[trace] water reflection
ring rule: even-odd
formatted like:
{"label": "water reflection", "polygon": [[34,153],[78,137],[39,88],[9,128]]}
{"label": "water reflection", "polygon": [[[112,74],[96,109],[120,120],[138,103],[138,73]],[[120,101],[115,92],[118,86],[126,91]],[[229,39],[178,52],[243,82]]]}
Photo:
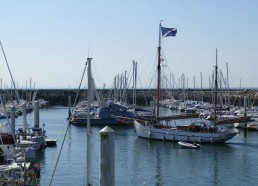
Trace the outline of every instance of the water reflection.
{"label": "water reflection", "polygon": [[162,184],[161,173],[161,167],[160,162],[161,164],[161,159],[159,149],[156,149],[156,172],[155,170],[156,174],[155,177],[154,177],[156,181],[156,186],[158,186],[162,185],[161,182]]}
{"label": "water reflection", "polygon": [[217,158],[218,160],[217,153],[216,151],[213,155],[212,161],[213,160],[212,164],[213,170],[213,177],[212,175],[214,185],[218,185],[218,169],[217,165],[218,167],[217,163],[218,165]]}

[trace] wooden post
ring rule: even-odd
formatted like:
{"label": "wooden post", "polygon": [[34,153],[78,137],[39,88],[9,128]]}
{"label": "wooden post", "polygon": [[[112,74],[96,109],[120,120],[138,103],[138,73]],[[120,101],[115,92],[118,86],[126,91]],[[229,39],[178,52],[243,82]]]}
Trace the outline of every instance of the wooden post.
{"label": "wooden post", "polygon": [[39,102],[38,101],[34,101],[34,126],[35,128],[39,128]]}
{"label": "wooden post", "polygon": [[114,186],[115,184],[115,137],[114,129],[113,131],[111,128],[107,126],[101,130],[100,131],[100,176],[99,185],[102,186]]}
{"label": "wooden post", "polygon": [[15,134],[15,107],[13,106],[11,106],[11,128],[12,134]]}
{"label": "wooden post", "polygon": [[23,131],[22,132],[23,136],[23,140],[26,140],[26,130],[27,126],[26,117],[26,102],[22,104],[22,110],[23,124]]}

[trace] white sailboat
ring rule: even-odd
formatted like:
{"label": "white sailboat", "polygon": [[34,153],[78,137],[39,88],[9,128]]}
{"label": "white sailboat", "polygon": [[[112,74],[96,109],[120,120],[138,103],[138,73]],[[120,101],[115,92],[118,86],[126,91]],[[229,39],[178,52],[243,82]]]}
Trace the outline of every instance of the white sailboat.
{"label": "white sailboat", "polygon": [[[236,132],[230,132],[226,130],[221,131],[216,125],[216,121],[212,126],[207,126],[207,123],[202,122],[189,125],[177,126],[172,127],[172,125],[170,125],[171,119],[176,119],[169,117],[161,117],[159,112],[160,90],[161,65],[161,36],[175,36],[178,30],[174,28],[166,28],[161,26],[161,23],[159,26],[159,36],[158,59],[158,63],[157,70],[158,68],[157,97],[157,108],[156,117],[148,118],[139,117],[134,119],[134,124],[138,137],[146,138],[156,140],[182,141],[190,142],[194,142],[194,141],[202,143],[223,143],[232,138],[238,133]],[[217,73],[217,49],[216,51],[216,75]],[[215,80],[215,89],[217,86],[217,80]],[[175,118],[177,119],[185,118],[180,116]],[[215,106],[216,109],[216,103]]]}

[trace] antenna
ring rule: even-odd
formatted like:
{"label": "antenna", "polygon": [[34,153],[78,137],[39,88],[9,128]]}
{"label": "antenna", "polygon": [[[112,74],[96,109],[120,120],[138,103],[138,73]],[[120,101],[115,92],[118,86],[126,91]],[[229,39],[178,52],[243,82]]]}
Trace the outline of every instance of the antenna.
{"label": "antenna", "polygon": [[90,39],[89,37],[89,41],[88,52],[88,59],[90,56],[89,57],[90,50]]}

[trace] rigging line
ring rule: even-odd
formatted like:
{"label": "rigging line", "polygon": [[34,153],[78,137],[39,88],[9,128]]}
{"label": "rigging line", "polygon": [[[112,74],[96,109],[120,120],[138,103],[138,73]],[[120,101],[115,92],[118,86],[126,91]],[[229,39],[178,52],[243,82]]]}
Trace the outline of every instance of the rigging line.
{"label": "rigging line", "polygon": [[[144,98],[147,106],[150,106],[148,103],[146,95],[144,93]],[[142,84],[138,75],[139,74],[136,74],[138,78],[139,83],[142,89]]]}
{"label": "rigging line", "polygon": [[[156,83],[158,82],[154,81],[154,78],[157,77],[157,67],[156,63],[153,63],[153,70],[151,74],[150,72],[150,76],[152,74],[151,80],[149,84],[149,87],[150,89],[153,82],[153,88],[154,88],[158,85]],[[156,58],[155,61],[159,60],[158,59],[158,54],[156,54]]]}
{"label": "rigging line", "polygon": [[133,78],[133,74],[130,75],[130,73],[128,77],[128,82],[127,87],[130,88],[130,85]]}
{"label": "rigging line", "polygon": [[[133,67],[133,63],[130,67],[128,74],[128,78],[126,79],[128,79],[127,88],[131,88],[128,86],[131,84],[132,76],[133,78],[133,73],[131,72]],[[131,73],[132,73],[132,74],[131,75]],[[129,77],[130,77],[130,78],[129,79]]]}
{"label": "rigging line", "polygon": [[[166,63],[166,65],[168,69],[169,72],[173,74],[173,72],[170,67],[168,63],[166,58],[165,57],[165,55],[163,51],[160,52],[162,52],[162,56],[164,56],[163,58]],[[175,87],[178,87],[176,81],[175,83]]]}
{"label": "rigging line", "polygon": [[[153,73],[154,70],[152,69],[156,69],[156,66],[157,54],[155,55],[154,53],[148,61],[147,62],[147,66],[146,64],[142,71],[140,73],[140,68],[138,73],[141,75],[147,73],[148,75],[147,79],[150,79],[150,77]],[[156,62],[152,63],[152,61],[154,57],[156,57],[154,61]],[[151,64],[154,66],[153,68],[151,65]],[[151,72],[149,72],[149,68],[150,70]]]}
{"label": "rigging line", "polygon": [[100,74],[97,68],[96,67],[95,63],[92,63],[93,70],[92,75],[92,77],[97,77],[93,79],[96,79],[99,84],[101,85],[105,84],[104,83],[101,78]]}
{"label": "rigging line", "polygon": [[[124,162],[126,168],[129,174],[130,174],[129,170],[128,165],[125,159],[125,154],[123,152],[121,147],[119,143],[119,140],[117,140],[118,145],[121,153],[122,155],[122,159]],[[131,179],[130,180],[132,184],[132,185],[136,185],[133,181],[134,178],[135,181],[136,179],[135,180],[136,177],[134,173],[132,177],[133,179]],[[129,177],[131,178],[131,176]]]}
{"label": "rigging line", "polygon": [[[132,76],[130,76],[133,64],[130,66],[130,67],[127,77],[125,76],[125,78],[124,82],[126,82],[126,83],[123,87],[123,91],[122,96],[125,100],[126,104],[128,101],[128,93],[127,93],[129,88],[133,74],[132,75]],[[131,77],[130,81],[129,82],[129,77]],[[126,75],[126,73],[124,74]]]}
{"label": "rigging line", "polygon": [[[81,86],[83,80],[87,65],[87,60],[85,64],[85,65],[81,79],[78,89],[75,100],[74,99],[74,103],[72,109],[72,113],[73,113],[75,106],[77,102],[77,98],[78,99]],[[69,118],[69,124],[71,119],[72,118]]]}
{"label": "rigging line", "polygon": [[[94,155],[96,156],[94,156],[96,159],[97,165],[101,165],[99,163],[99,156],[97,154],[95,149],[93,145],[91,145],[92,150]],[[98,171],[99,169],[99,167],[97,166],[95,167],[98,167]],[[92,132],[91,133],[92,135]]]}
{"label": "rigging line", "polygon": [[69,127],[69,123],[68,121],[65,133],[61,146],[58,156],[54,169],[53,173],[51,177],[51,179],[49,185],[50,186],[51,186],[55,173],[57,167],[60,157],[64,144],[64,143],[67,133]]}
{"label": "rigging line", "polygon": [[12,83],[14,87],[17,98],[17,102],[19,105],[19,98],[20,100],[19,95],[16,88],[15,83],[13,79],[11,71],[6,57],[3,47],[1,41],[0,42],[0,43],[4,57],[9,71],[11,77]]}
{"label": "rigging line", "polygon": [[[63,128],[62,131],[61,130],[57,137],[59,139],[61,139],[61,134],[65,133],[64,132]],[[43,180],[42,185],[47,185],[48,180],[47,179],[43,179],[44,181]],[[55,165],[55,161],[54,163],[55,159],[53,158],[51,158],[51,162],[50,160],[51,164],[49,165]],[[47,168],[46,171],[46,172],[50,172],[53,167],[54,166],[51,166]],[[55,157],[56,157],[58,152],[56,150],[52,155],[52,157]]]}
{"label": "rigging line", "polygon": [[[50,186],[52,183],[55,173],[60,157],[64,144],[65,139],[66,137],[70,122],[71,118],[69,118],[69,123],[68,121],[64,137],[62,143],[58,156],[54,169],[53,173],[51,177],[51,179],[49,185]],[[75,100],[72,110],[73,113],[74,108],[78,98],[79,92],[83,79],[86,69],[87,65],[87,61],[86,61],[82,76],[78,90]]]}

